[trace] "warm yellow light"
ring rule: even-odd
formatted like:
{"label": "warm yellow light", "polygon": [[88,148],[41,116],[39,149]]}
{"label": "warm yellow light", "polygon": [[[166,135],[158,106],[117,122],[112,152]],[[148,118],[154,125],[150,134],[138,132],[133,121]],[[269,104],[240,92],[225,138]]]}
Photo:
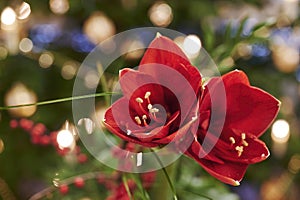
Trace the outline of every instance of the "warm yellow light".
{"label": "warm yellow light", "polygon": [[71,148],[74,144],[75,140],[73,135],[70,130],[63,129],[58,132],[57,137],[56,139],[59,146],[59,147],[63,149],[64,148]]}
{"label": "warm yellow light", "polygon": [[23,2],[20,6],[17,11],[17,15],[18,19],[23,20],[27,18],[28,18],[31,13],[31,9],[29,4],[25,2]]}
{"label": "warm yellow light", "polygon": [[16,14],[14,10],[10,7],[6,7],[2,12],[1,17],[1,22],[3,25],[7,25],[8,26],[14,24],[16,20]]}
{"label": "warm yellow light", "polygon": [[54,62],[54,58],[53,54],[49,52],[44,52],[46,53],[41,54],[39,58],[39,63],[42,68],[46,68],[50,67],[53,63]]}
{"label": "warm yellow light", "polygon": [[97,44],[114,35],[116,31],[115,25],[114,25],[113,21],[104,14],[105,13],[99,12],[95,12],[86,20],[84,24],[83,29],[84,32],[93,43]]}
{"label": "warm yellow light", "polygon": [[50,8],[53,13],[58,14],[62,14],[66,13],[69,9],[70,8],[69,3],[69,1],[67,0],[50,0],[49,3]]}
{"label": "warm yellow light", "polygon": [[143,55],[145,46],[144,45],[140,40],[136,39],[132,40],[127,40],[121,47],[123,52],[128,52],[125,56],[126,59],[137,59],[141,57]]}
{"label": "warm yellow light", "polygon": [[149,17],[152,23],[157,26],[164,27],[168,26],[171,22],[173,18],[173,15],[171,7],[167,4],[162,2],[157,2],[150,8],[149,13]]}
{"label": "warm yellow light", "polygon": [[33,47],[33,44],[31,40],[27,38],[24,38],[20,41],[19,46],[20,51],[25,52],[23,53],[27,53],[31,51]]}
{"label": "warm yellow light", "polygon": [[272,127],[272,132],[271,136],[274,141],[280,143],[286,143],[288,141],[290,134],[290,127],[288,122],[282,119],[278,119],[280,120],[275,121]]}
{"label": "warm yellow light", "polygon": [[0,60],[2,60],[6,58],[8,54],[8,51],[5,47],[1,46],[0,47]]}
{"label": "warm yellow light", "polygon": [[69,80],[73,78],[76,74],[77,69],[78,67],[76,63],[72,61],[69,61],[65,63],[62,68],[61,73],[62,77],[67,80]]}
{"label": "warm yellow light", "polygon": [[[17,83],[6,93],[5,98],[5,105],[8,106],[37,103],[37,98],[35,93],[27,88],[26,86],[21,83]],[[34,114],[36,110],[36,106],[27,106],[25,107],[15,108],[7,110],[13,115],[19,117],[28,117]]]}
{"label": "warm yellow light", "polygon": [[4,143],[0,137],[0,155],[4,150]]}
{"label": "warm yellow light", "polygon": [[183,48],[185,52],[188,56],[189,57],[194,57],[199,54],[200,50],[202,46],[201,42],[198,36],[194,35],[189,35],[186,37],[185,38],[183,42]]}
{"label": "warm yellow light", "polygon": [[92,89],[96,88],[99,82],[99,77],[96,71],[91,70],[87,72],[84,78],[84,82],[86,87],[90,89]]}
{"label": "warm yellow light", "polygon": [[274,61],[274,63],[276,66],[281,72],[290,73],[295,71],[299,64],[300,58],[299,59],[299,54],[297,49],[289,46],[274,46],[273,48],[273,52],[272,56]]}

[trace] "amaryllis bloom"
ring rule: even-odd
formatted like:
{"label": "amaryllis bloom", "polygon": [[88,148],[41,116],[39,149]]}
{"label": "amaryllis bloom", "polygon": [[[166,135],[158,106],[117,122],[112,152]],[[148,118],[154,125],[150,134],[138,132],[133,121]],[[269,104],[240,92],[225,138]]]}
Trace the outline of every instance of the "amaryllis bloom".
{"label": "amaryllis bloom", "polygon": [[[265,160],[269,156],[269,152],[264,142],[258,139],[266,130],[270,125],[278,113],[280,102],[269,94],[255,87],[250,86],[247,76],[241,71],[236,70],[221,77],[211,79],[205,87],[199,106],[200,121],[197,133],[192,144],[185,154],[194,159],[210,174],[223,182],[233,185],[238,185],[244,175],[248,165]],[[225,117],[217,117],[223,113],[225,113]],[[215,117],[212,117],[212,112],[217,113]],[[204,148],[205,139],[208,145]],[[226,92],[222,97],[222,90]]]}
{"label": "amaryllis bloom", "polygon": [[196,96],[200,93],[201,78],[200,74],[196,68],[192,66],[185,54],[181,50],[173,41],[165,37],[158,35],[151,43],[144,55],[137,70],[126,68],[120,71],[120,77],[119,81],[123,95],[120,99],[113,103],[111,107],[106,111],[104,118],[104,124],[107,129],[124,140],[142,145],[142,146],[151,147],[168,144],[175,139],[185,135],[195,120],[192,116],[196,116],[197,100]]}

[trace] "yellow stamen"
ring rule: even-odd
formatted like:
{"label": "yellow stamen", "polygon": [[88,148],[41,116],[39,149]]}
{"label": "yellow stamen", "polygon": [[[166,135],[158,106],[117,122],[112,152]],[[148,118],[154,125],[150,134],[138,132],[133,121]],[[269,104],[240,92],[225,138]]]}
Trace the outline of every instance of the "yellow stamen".
{"label": "yellow stamen", "polygon": [[146,121],[147,120],[147,116],[145,115],[142,116],[143,122],[145,126],[148,125]]}
{"label": "yellow stamen", "polygon": [[235,144],[235,139],[233,137],[229,137],[230,142],[233,144]]}
{"label": "yellow stamen", "polygon": [[247,134],[243,133],[241,135],[242,140],[245,140],[246,139],[246,135]]}
{"label": "yellow stamen", "polygon": [[142,123],[139,117],[137,115],[135,118],[135,122],[136,121],[138,125],[142,125],[140,124]]}
{"label": "yellow stamen", "polygon": [[240,157],[242,155],[243,151],[243,146],[236,146],[235,150],[238,152],[238,157]]}
{"label": "yellow stamen", "polygon": [[139,97],[137,99],[136,97],[136,102],[141,103],[143,103],[143,99]]}
{"label": "yellow stamen", "polygon": [[146,91],[144,98],[147,99],[148,99],[151,94],[152,93],[148,91],[147,93]]}
{"label": "yellow stamen", "polygon": [[242,140],[242,144],[245,146],[248,146],[249,145],[248,142],[247,142],[244,140]]}

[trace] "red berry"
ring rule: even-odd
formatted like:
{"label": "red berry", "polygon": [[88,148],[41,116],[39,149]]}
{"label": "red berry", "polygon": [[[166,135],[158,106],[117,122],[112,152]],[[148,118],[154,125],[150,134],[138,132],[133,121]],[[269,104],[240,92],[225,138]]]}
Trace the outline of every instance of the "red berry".
{"label": "red berry", "polygon": [[32,128],[31,133],[33,135],[42,135],[46,130],[46,128],[44,124],[40,123],[37,124]]}
{"label": "red berry", "polygon": [[74,185],[78,188],[83,188],[85,184],[85,182],[83,178],[81,177],[76,177],[74,181]]}
{"label": "red berry", "polygon": [[32,128],[34,124],[33,121],[32,121],[24,118],[20,120],[19,123],[21,128],[27,131],[28,131]]}
{"label": "red berry", "polygon": [[59,186],[59,190],[62,195],[66,195],[69,191],[69,189],[68,185],[64,184],[63,184]]}
{"label": "red berry", "polygon": [[45,146],[49,145],[51,141],[49,136],[48,135],[45,135],[41,136],[40,140],[40,144],[44,146]]}
{"label": "red berry", "polygon": [[86,155],[87,154],[80,153],[77,157],[77,159],[79,163],[83,163],[87,162],[88,158]]}
{"label": "red berry", "polygon": [[10,127],[13,128],[17,128],[18,126],[18,121],[13,119],[13,120],[10,121]]}

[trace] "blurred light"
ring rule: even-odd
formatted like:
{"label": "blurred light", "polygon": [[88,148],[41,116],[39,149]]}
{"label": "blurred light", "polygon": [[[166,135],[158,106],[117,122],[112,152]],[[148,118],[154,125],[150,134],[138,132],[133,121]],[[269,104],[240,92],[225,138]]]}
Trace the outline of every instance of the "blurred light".
{"label": "blurred light", "polygon": [[251,45],[250,45],[246,43],[238,43],[237,48],[237,53],[238,57],[245,58],[246,58],[246,59],[251,57],[251,53],[252,49]]}
{"label": "blurred light", "polygon": [[71,44],[73,49],[79,52],[88,52],[92,51],[95,47],[95,44],[92,43],[86,35],[79,31],[75,31],[73,32],[72,33],[72,44]]}
{"label": "blurred light", "polygon": [[261,38],[266,38],[270,37],[270,33],[269,29],[264,26],[254,32],[254,36]]}
{"label": "blurred light", "polygon": [[234,64],[235,63],[232,57],[231,58],[230,56],[226,58],[221,61],[219,65],[221,67],[232,67]]}
{"label": "blurred light", "polygon": [[7,7],[2,11],[1,16],[1,22],[3,25],[7,25],[8,26],[14,24],[16,20],[16,14],[12,8],[11,7]]}
{"label": "blurred light", "polygon": [[290,20],[294,20],[297,19],[299,12],[299,4],[298,6],[299,0],[284,0],[283,2],[283,6],[282,11],[285,15],[289,17]]}
{"label": "blurred light", "polygon": [[294,108],[294,104],[292,99],[290,99],[292,98],[288,96],[284,96],[280,99],[281,103],[281,109],[280,109],[282,114],[287,115],[293,114]]}
{"label": "blurred light", "polygon": [[161,2],[157,2],[151,7],[148,14],[149,14],[149,17],[152,23],[157,26],[164,27],[168,26],[171,22],[173,18],[172,10],[170,6],[168,4]]}
{"label": "blurred light", "polygon": [[1,46],[0,47],[0,60],[2,60],[6,58],[8,54],[8,51],[5,47]]}
{"label": "blurred light", "polygon": [[272,138],[275,142],[282,143],[286,143],[288,141],[290,134],[290,127],[288,122],[282,119],[278,119],[280,120],[275,121],[272,127],[272,132],[271,134]]}
{"label": "blurred light", "polygon": [[71,148],[73,146],[74,142],[75,142],[74,137],[70,130],[63,129],[58,132],[57,137],[56,139],[59,146],[59,147],[63,149],[64,148]]}
{"label": "blurred light", "polygon": [[273,52],[272,56],[275,66],[282,72],[286,73],[290,73],[295,71],[299,64],[299,55],[298,50],[292,47],[285,45],[281,45],[279,46],[274,46],[273,48]]}
{"label": "blurred light", "polygon": [[270,51],[267,46],[266,46],[262,44],[253,44],[251,48],[252,52],[251,52],[253,56],[262,58],[266,57],[270,55]]}
{"label": "blurred light", "polygon": [[[17,83],[6,93],[5,98],[5,104],[6,106],[10,106],[26,104],[30,104],[35,103],[37,102],[37,98],[35,93],[27,88],[21,83]],[[7,110],[13,115],[19,117],[28,117],[34,114],[36,110],[36,106],[27,106],[25,107],[14,108]]]}
{"label": "blurred light", "polygon": [[17,18],[21,20],[25,20],[24,19],[28,18],[31,13],[31,9],[29,4],[25,2],[23,2],[17,10]]}
{"label": "blurred light", "polygon": [[91,70],[87,72],[84,78],[85,86],[90,89],[93,89],[97,87],[99,82],[99,77],[97,73],[98,72],[96,72],[92,70]]}
{"label": "blurred light", "polygon": [[91,119],[87,118],[83,118],[78,121],[78,125],[83,126],[84,126],[85,129],[88,134],[92,134],[93,133],[95,128],[95,124]]}
{"label": "blurred light", "polygon": [[27,38],[24,38],[20,41],[19,46],[20,51],[25,52],[23,53],[27,53],[31,51],[33,47],[33,44],[31,40]]}
{"label": "blurred light", "polygon": [[76,74],[77,69],[78,67],[76,63],[72,61],[69,61],[65,63],[62,68],[61,73],[62,77],[67,80],[69,80],[73,78]]}
{"label": "blurred light", "polygon": [[122,52],[129,52],[125,54],[125,58],[128,59],[137,59],[141,57],[143,55],[145,46],[141,41],[137,39],[132,39],[134,40],[128,40],[122,44],[122,48],[121,46]]}
{"label": "blurred light", "polygon": [[51,11],[56,14],[62,14],[66,13],[69,9],[70,8],[69,1],[67,0],[51,0],[49,1],[50,9]]}
{"label": "blurred light", "polygon": [[0,137],[0,155],[4,150],[4,143],[2,139]]}
{"label": "blurred light", "polygon": [[183,44],[183,48],[185,52],[189,58],[193,58],[197,56],[199,54],[201,47],[202,47],[201,42],[198,36],[194,35],[189,35],[184,39]]}
{"label": "blurred light", "polygon": [[295,174],[297,174],[299,172],[300,168],[300,154],[296,154],[294,155],[293,155],[289,163],[288,167],[290,172],[291,172]]}
{"label": "blurred light", "polygon": [[38,24],[33,27],[30,32],[30,37],[35,45],[39,45],[43,47],[46,44],[48,44],[52,42],[58,38],[62,33],[62,31],[59,25],[57,24]]}
{"label": "blurred light", "polygon": [[53,63],[54,62],[54,58],[53,54],[49,52],[44,52],[46,53],[41,54],[39,58],[39,63],[42,68],[46,68],[50,67]]}
{"label": "blurred light", "polygon": [[116,33],[116,29],[114,24],[112,20],[105,15],[104,13],[100,12],[95,12],[86,20],[83,26],[83,31],[94,44],[97,44],[112,36]]}

